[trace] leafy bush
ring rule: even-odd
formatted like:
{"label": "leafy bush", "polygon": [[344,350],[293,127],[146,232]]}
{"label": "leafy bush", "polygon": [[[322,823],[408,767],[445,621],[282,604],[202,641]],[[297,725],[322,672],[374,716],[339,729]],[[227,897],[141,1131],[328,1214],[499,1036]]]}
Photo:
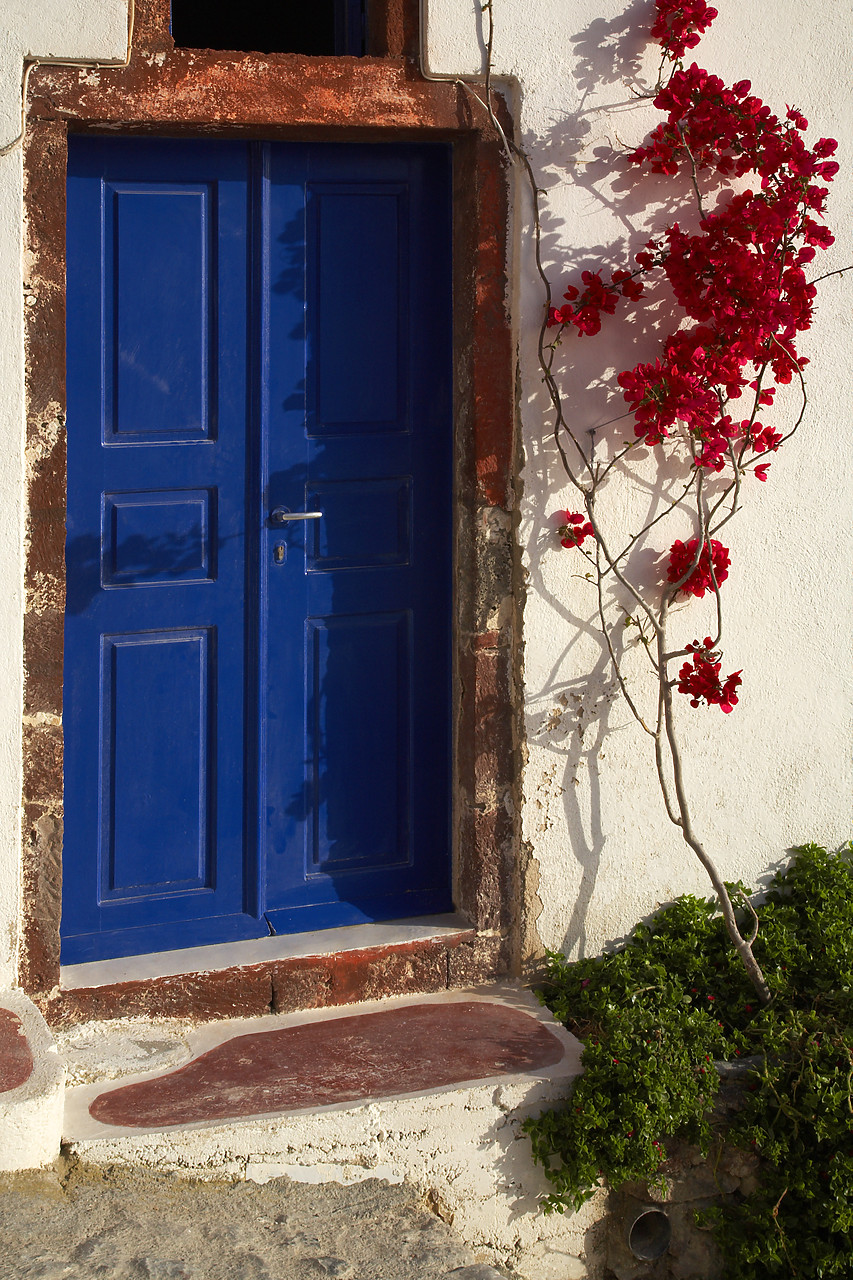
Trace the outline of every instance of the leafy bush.
{"label": "leafy bush", "polygon": [[[676,1136],[708,1150],[715,1136],[759,1154],[762,1163],[758,1191],[738,1202],[729,1199],[709,1215],[732,1280],[796,1275],[804,1280],[853,1276],[853,869],[850,848],[835,855],[811,843],[796,850],[790,868],[776,876],[763,903],[755,907],[761,923],[754,949],[773,993],[772,1004],[762,1007],[728,939],[714,902],[685,896],[636,928],[628,944],[606,955],[574,962],[551,952],[544,1002],[584,1043],[583,1072],[566,1106],[527,1122],[535,1158],[543,1165],[553,1188],[545,1209],[579,1207],[604,1180],[614,1189],[626,1181],[654,1181],[665,1158],[664,1138]],[[727,1120],[724,1134],[710,1112],[719,1083],[714,1059],[756,1059],[746,1078],[743,1109]],[[734,899],[746,900],[744,886],[730,886]]]}

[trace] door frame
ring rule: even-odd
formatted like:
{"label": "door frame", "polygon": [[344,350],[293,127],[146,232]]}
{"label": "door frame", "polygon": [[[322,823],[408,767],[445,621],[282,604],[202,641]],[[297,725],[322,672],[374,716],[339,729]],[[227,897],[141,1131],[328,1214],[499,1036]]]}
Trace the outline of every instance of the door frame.
{"label": "door frame", "polygon": [[[19,981],[52,1021],[142,1013],[210,1018],[331,1005],[379,996],[473,985],[519,969],[529,944],[537,904],[519,829],[520,722],[519,689],[520,575],[514,532],[516,443],[513,345],[507,298],[507,179],[500,139],[461,85],[422,80],[403,56],[345,62],[285,55],[230,58],[169,47],[162,0],[138,0],[134,57],[127,69],[99,70],[99,84],[83,83],[75,69],[41,67],[33,72],[25,156],[26,234],[32,274],[25,312],[27,355],[27,529],[22,886]],[[461,923],[432,937],[245,965],[227,962],[209,972],[84,986],[63,986],[59,965],[59,916],[62,838],[62,652],[65,473],[64,406],[65,141],[68,129],[186,136],[451,141],[454,149],[454,319],[455,519],[453,849],[454,901]],[[213,109],[206,89],[215,81],[221,96]],[[334,112],[329,105],[328,82],[335,83]]]}

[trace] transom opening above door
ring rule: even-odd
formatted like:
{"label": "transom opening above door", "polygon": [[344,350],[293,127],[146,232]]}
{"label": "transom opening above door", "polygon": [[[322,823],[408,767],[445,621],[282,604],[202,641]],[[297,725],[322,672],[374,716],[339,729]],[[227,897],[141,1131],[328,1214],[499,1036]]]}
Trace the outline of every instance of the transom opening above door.
{"label": "transom opening above door", "polygon": [[365,53],[366,29],[366,0],[269,0],[171,0],[171,31],[176,47],[218,50],[272,53],[285,52],[316,56],[344,55],[361,56]]}

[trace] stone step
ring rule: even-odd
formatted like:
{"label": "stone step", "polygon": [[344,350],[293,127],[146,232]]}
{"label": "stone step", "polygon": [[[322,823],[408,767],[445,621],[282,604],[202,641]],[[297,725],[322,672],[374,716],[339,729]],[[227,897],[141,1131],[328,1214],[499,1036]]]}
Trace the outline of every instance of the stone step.
{"label": "stone step", "polygon": [[580,1069],[581,1046],[523,988],[505,986],[384,1000],[361,1005],[189,1027],[139,1021],[76,1028],[60,1034],[60,1044],[74,1082],[66,1091],[64,1141],[87,1163],[140,1165],[203,1176],[243,1178],[261,1182],[284,1175],[301,1182],[355,1182],[371,1178],[414,1185],[467,1242],[498,1259],[538,1251],[554,1255],[561,1280],[585,1273],[579,1262],[588,1215],[544,1217],[537,1205],[548,1184],[533,1163],[522,1121],[567,1096]]}

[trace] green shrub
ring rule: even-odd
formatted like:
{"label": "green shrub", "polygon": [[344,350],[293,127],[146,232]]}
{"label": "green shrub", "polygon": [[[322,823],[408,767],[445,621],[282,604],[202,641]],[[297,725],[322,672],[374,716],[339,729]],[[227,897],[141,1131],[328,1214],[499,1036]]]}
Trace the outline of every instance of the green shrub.
{"label": "green shrub", "polygon": [[[760,925],[755,951],[775,998],[763,1009],[729,943],[714,903],[686,895],[637,927],[627,944],[604,956],[573,962],[551,952],[544,1002],[584,1043],[583,1073],[566,1105],[527,1123],[535,1157],[544,1167],[552,1187],[545,1210],[579,1207],[605,1180],[614,1189],[626,1181],[655,1181],[664,1159],[663,1139],[676,1136],[708,1150],[715,1136],[757,1153],[762,1160],[759,1190],[740,1201],[728,1200],[709,1214],[732,1280],[795,1275],[806,1280],[853,1276],[853,868],[850,848],[836,855],[811,844],[796,850],[790,868],[776,876],[758,912]],[[745,1082],[745,1104],[720,1134],[710,1114],[718,1084],[714,1059],[755,1058]],[[742,902],[744,886],[730,886]]]}

